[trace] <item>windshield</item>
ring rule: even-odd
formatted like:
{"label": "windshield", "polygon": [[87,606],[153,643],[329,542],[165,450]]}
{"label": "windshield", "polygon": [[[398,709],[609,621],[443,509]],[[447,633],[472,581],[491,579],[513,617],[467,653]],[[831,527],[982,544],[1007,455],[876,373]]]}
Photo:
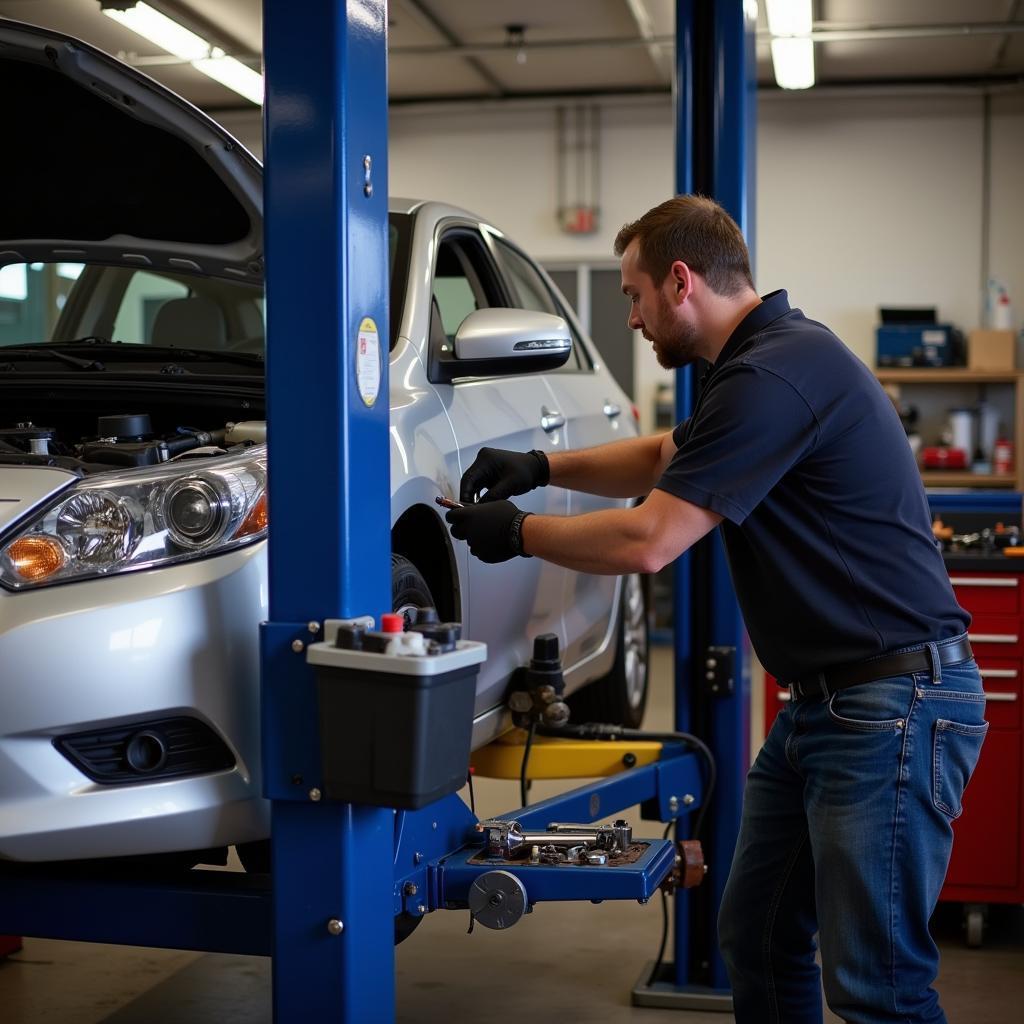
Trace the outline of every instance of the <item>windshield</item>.
{"label": "windshield", "polygon": [[[231,351],[264,356],[266,313],[263,286],[184,273],[170,273],[159,270],[77,263],[16,263],[0,266],[0,347],[76,342],[91,339],[159,348],[179,348],[215,352]],[[389,270],[391,278],[392,345],[401,313],[408,259],[408,215],[392,215],[389,226]]]}

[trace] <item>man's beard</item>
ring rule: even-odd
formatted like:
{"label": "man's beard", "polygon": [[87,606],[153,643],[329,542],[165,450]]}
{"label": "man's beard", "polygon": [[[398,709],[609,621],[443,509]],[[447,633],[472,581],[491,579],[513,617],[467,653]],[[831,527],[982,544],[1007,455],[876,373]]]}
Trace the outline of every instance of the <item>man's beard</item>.
{"label": "man's beard", "polygon": [[663,331],[659,326],[656,336],[644,331],[645,335],[652,343],[659,365],[666,369],[677,369],[687,366],[699,358],[698,346],[699,338],[698,330],[690,323],[673,322],[671,307],[663,296],[659,296],[659,323],[672,326]]}

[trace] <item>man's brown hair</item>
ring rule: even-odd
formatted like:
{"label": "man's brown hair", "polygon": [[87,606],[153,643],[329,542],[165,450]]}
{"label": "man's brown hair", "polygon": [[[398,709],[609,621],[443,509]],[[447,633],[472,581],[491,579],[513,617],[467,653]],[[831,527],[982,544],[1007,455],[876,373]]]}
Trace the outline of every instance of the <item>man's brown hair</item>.
{"label": "man's brown hair", "polygon": [[651,277],[656,287],[662,284],[674,261],[681,260],[702,277],[710,288],[719,295],[734,296],[747,287],[753,288],[748,249],[738,225],[720,205],[711,199],[700,195],[684,195],[674,197],[651,209],[637,220],[625,225],[616,236],[613,252],[620,257],[633,239],[638,239],[638,266]]}

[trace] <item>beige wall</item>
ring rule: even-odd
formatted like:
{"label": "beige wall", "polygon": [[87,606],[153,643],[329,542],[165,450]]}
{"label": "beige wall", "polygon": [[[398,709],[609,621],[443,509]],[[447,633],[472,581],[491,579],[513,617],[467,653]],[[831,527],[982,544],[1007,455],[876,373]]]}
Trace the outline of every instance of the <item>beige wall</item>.
{"label": "beige wall", "polygon": [[[786,286],[795,305],[832,327],[863,360],[871,362],[879,304],[935,304],[941,316],[966,329],[977,325],[982,309],[983,107],[980,95],[943,92],[915,96],[811,93],[763,96],[759,105],[757,171],[756,279],[761,291]],[[594,236],[572,237],[560,232],[555,219],[555,113],[548,105],[411,108],[393,109],[390,121],[390,193],[444,199],[474,210],[500,226],[538,258],[551,261],[609,261],[617,228],[672,193],[674,152],[672,114],[668,99],[602,100],[601,177],[602,228]],[[1024,313],[1024,99],[1010,95],[992,99],[990,209],[988,266],[1009,284],[1018,327]],[[665,376],[642,343],[636,347],[635,373],[641,407],[646,419],[657,381]],[[259,120],[249,115],[224,122],[244,143],[259,151]]]}

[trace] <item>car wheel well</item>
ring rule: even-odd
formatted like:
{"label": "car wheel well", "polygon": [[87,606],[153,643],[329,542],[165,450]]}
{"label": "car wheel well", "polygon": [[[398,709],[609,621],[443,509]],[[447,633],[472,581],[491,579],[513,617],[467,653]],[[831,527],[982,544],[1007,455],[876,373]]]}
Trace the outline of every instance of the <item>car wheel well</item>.
{"label": "car wheel well", "polygon": [[461,600],[455,556],[448,531],[444,524],[432,510],[422,505],[414,505],[403,513],[393,527],[391,537],[393,553],[404,557],[413,563],[422,575],[436,601],[438,614],[442,621],[461,621]]}

